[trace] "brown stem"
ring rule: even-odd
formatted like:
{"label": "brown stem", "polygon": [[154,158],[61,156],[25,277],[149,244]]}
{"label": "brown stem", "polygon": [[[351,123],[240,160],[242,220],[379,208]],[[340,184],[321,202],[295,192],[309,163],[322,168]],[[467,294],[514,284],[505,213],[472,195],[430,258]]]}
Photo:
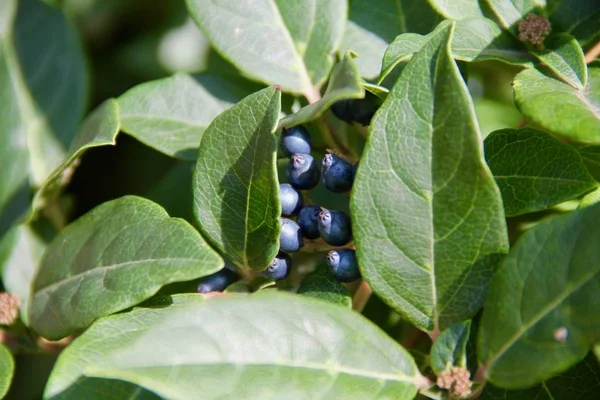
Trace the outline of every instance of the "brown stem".
{"label": "brown stem", "polygon": [[359,285],[359,286],[354,295],[353,300],[353,310],[358,312],[362,312],[368,301],[372,293],[372,290],[366,281],[362,280]]}
{"label": "brown stem", "polygon": [[412,330],[411,335],[401,343],[402,347],[403,347],[407,349],[411,349],[421,336],[423,332],[418,329],[413,327]]}
{"label": "brown stem", "polygon": [[303,94],[309,103],[310,104],[312,104],[320,100],[321,98],[320,92],[318,88],[314,87],[309,90],[306,90]]}
{"label": "brown stem", "polygon": [[600,41],[594,45],[585,55],[585,60],[586,64],[589,64],[600,55]]}

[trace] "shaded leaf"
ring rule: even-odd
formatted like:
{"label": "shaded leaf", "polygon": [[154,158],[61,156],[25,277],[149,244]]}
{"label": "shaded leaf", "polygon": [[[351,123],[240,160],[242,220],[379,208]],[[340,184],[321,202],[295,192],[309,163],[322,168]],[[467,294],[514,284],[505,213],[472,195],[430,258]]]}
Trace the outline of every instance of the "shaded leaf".
{"label": "shaded leaf", "polygon": [[139,308],[127,313],[108,317],[99,321],[62,352],[46,388],[45,398],[56,398],[79,380],[95,377],[119,379],[139,384],[165,398],[176,399],[196,398],[199,392],[205,399],[228,398],[236,399],[279,398],[307,399],[324,398],[365,399],[376,393],[381,397],[411,400],[425,380],[419,373],[410,355],[392,340],[358,314],[334,305],[304,297],[267,290],[253,295],[231,295],[206,299],[198,295],[173,295],[173,304],[163,308]]}
{"label": "shaded leaf", "polygon": [[588,84],[583,90],[578,90],[558,80],[546,76],[535,69],[527,69],[519,73],[513,82],[515,101],[521,112],[537,124],[550,131],[577,141],[593,144],[600,144],[600,68],[589,68],[588,73]]}
{"label": "shaded leaf", "polygon": [[571,33],[574,36],[584,45],[600,33],[600,5],[597,1],[581,0],[569,0],[567,1],[561,1],[550,17],[550,20],[554,31]]}
{"label": "shaded leaf", "polygon": [[197,148],[204,130],[217,115],[245,96],[253,92],[242,87],[235,87],[224,78],[213,74],[204,74],[194,77],[184,74],[177,74],[171,77],[141,84],[128,91],[119,98],[119,107],[122,130],[149,146],[163,153],[177,158],[195,160],[197,155]]}
{"label": "shaded leaf", "polygon": [[454,366],[467,367],[467,344],[469,339],[471,324],[471,320],[455,324],[443,331],[434,343],[431,352],[431,366],[436,375],[439,375],[442,371],[446,370],[448,366]]}
{"label": "shaded leaf", "polygon": [[514,33],[518,33],[518,23],[530,13],[535,13],[536,9],[543,8],[546,4],[546,0],[485,0],[492,11],[495,14],[500,25],[506,29],[510,29]]}
{"label": "shaded leaf", "polygon": [[274,134],[279,117],[281,93],[272,86],[249,96],[214,119],[202,136],[193,182],[194,200],[194,213],[203,233],[219,251],[242,269],[259,271],[265,269],[278,252],[280,227],[278,218],[281,212],[276,167],[276,142]]}
{"label": "shaded leaf", "polygon": [[576,148],[582,157],[585,164],[587,168],[590,173],[597,181],[600,180],[600,146],[578,146]]}
{"label": "shaded leaf", "polygon": [[581,208],[589,206],[597,203],[600,202],[600,189],[597,189],[583,196],[579,203],[578,208]]}
{"label": "shaded leaf", "polygon": [[336,280],[325,265],[322,264],[317,266],[316,270],[312,273],[308,275],[303,279],[301,284],[297,291],[298,294],[320,299],[348,308],[352,308],[352,300],[346,288]]}
{"label": "shaded leaf", "polygon": [[117,102],[113,99],[109,99],[103,103],[86,118],[81,125],[72,143],[67,156],[67,160],[57,167],[46,180],[35,194],[33,202],[32,213],[41,208],[48,202],[52,200],[69,181],[76,167],[77,161],[88,149],[101,146],[116,144],[116,138],[120,128],[119,119],[119,110]]}
{"label": "shaded leaf", "polygon": [[29,325],[27,311],[28,306],[31,294],[31,285],[43,254],[46,248],[46,244],[29,225],[18,225],[13,228],[5,235],[0,243],[0,270],[2,270],[2,282],[5,289],[9,292],[17,296],[19,300],[20,317],[25,325]]}
{"label": "shaded leaf", "polygon": [[484,308],[478,339],[479,376],[484,376],[496,386],[511,389],[524,388],[541,382],[568,369],[583,359],[594,343],[600,340],[600,319],[596,311],[600,305],[600,297],[596,296],[600,288],[600,264],[589,261],[600,259],[600,249],[597,244],[600,239],[600,203],[541,222],[526,231],[513,248],[492,280]]}
{"label": "shaded leaf", "polygon": [[577,197],[595,188],[598,184],[589,173],[578,151],[541,131],[527,128],[519,130],[505,129],[491,133],[484,142],[486,160],[502,194],[505,214],[510,216],[543,210],[560,203]]}
{"label": "shaded leaf", "polygon": [[389,89],[385,87],[363,81],[361,85],[366,91],[371,93],[378,97],[379,99],[384,100],[386,99],[389,93]]}
{"label": "shaded leaf", "polygon": [[337,65],[333,68],[328,86],[322,98],[318,101],[304,107],[295,113],[287,116],[280,121],[279,127],[288,128],[293,126],[307,123],[316,119],[329,109],[333,103],[340,100],[362,98],[366,95],[361,85],[360,75],[357,67],[353,60],[354,55],[347,53]]}
{"label": "shaded leaf", "polygon": [[227,0],[186,0],[189,12],[217,50],[226,58],[247,74],[265,83],[282,85],[282,90],[312,96],[313,86],[319,87],[328,76],[334,60],[333,55],[338,48],[342,38],[347,10],[346,1],[324,0],[303,0],[292,2],[280,0],[262,0],[251,2],[232,3]]}
{"label": "shaded leaf", "polygon": [[85,327],[98,318],[130,307],[152,296],[164,285],[172,282],[196,279],[219,270],[223,265],[222,261],[186,221],[169,217],[161,207],[143,198],[127,196],[100,205],[62,230],[50,244],[42,259],[40,267],[33,284],[33,298],[29,308],[29,318],[32,327],[43,336],[50,339],[61,339],[77,329]]}
{"label": "shaded leaf", "polygon": [[485,387],[479,399],[484,400],[521,400],[525,399],[548,400],[568,399],[571,400],[591,400],[595,399],[600,391],[600,366],[591,353],[584,360],[569,370],[551,378],[545,381],[541,384],[524,390],[507,390],[498,388],[488,383]]}
{"label": "shaded leaf", "polygon": [[4,398],[10,387],[12,380],[14,372],[15,366],[13,357],[10,351],[7,347],[0,343],[0,398]]}
{"label": "shaded leaf", "polygon": [[532,50],[532,54],[550,68],[554,74],[562,80],[577,89],[583,89],[587,83],[587,68],[585,63],[583,50],[572,35],[564,34],[553,35],[544,42],[547,50]]}
{"label": "shaded leaf", "polygon": [[412,58],[374,118],[370,128],[370,135],[355,180],[351,201],[354,236],[361,272],[375,292],[420,329],[436,333],[457,322],[472,317],[481,304],[492,270],[492,254],[507,252],[508,244],[500,194],[483,159],[477,122],[470,96],[448,49],[454,23],[443,23],[431,36],[429,42]]}
{"label": "shaded leaf", "polygon": [[[472,17],[456,21],[455,30],[452,40],[452,54],[455,59],[469,62],[474,61],[497,60],[516,65],[527,65],[531,63],[531,59],[525,47],[513,37],[500,29],[494,21],[481,17]],[[397,37],[389,46],[384,54],[381,74],[379,78],[380,83],[387,76],[401,63],[407,62],[429,39],[431,34],[425,36],[412,33],[405,33]]]}
{"label": "shaded leaf", "polygon": [[514,104],[508,104],[487,98],[474,99],[474,104],[483,138],[485,139],[489,134],[497,130],[509,128],[517,128],[524,119],[521,113],[519,112]]}
{"label": "shaded leaf", "polygon": [[0,158],[7,167],[0,169],[0,236],[20,217],[26,213],[29,205],[31,187],[39,186],[62,161],[84,111],[87,93],[87,79],[84,67],[84,61],[76,33],[59,11],[39,1],[31,0],[7,0],[0,8],[0,95]]}
{"label": "shaded leaf", "polygon": [[193,173],[195,166],[195,162],[182,160],[176,163],[165,175],[162,179],[161,179],[145,193],[144,197],[157,203],[164,207],[168,214],[173,217],[185,218],[188,222],[195,223],[193,215],[193,203],[192,180]]}

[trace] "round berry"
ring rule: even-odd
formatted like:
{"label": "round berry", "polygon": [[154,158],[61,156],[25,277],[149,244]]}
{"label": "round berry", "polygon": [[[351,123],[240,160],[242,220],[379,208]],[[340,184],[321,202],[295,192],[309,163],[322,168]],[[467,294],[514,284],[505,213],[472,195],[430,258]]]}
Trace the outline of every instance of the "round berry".
{"label": "round berry", "polygon": [[375,113],[381,104],[381,100],[376,96],[369,92],[367,92],[364,99],[347,99],[336,102],[332,105],[331,110],[338,119],[350,124],[356,122],[364,126],[369,125]]}
{"label": "round berry", "polygon": [[286,170],[286,175],[291,185],[300,190],[307,190],[317,186],[319,179],[319,170],[316,162],[312,156],[308,154],[301,154],[300,153],[292,155],[292,156]]}
{"label": "round berry", "polygon": [[355,251],[351,249],[341,249],[337,250],[331,250],[327,255],[327,259],[326,261],[329,266],[332,273],[338,282],[352,282],[360,278],[361,276],[356,256]]}
{"label": "round berry", "polygon": [[331,110],[334,115],[339,119],[349,124],[351,124],[354,120],[351,112],[350,103],[350,99],[345,99],[336,102],[331,106]]}
{"label": "round berry", "polygon": [[354,175],[353,172],[353,166],[347,161],[333,154],[326,154],[322,162],[321,180],[325,187],[331,191],[338,193],[348,192],[352,187]]}
{"label": "round berry", "polygon": [[296,126],[288,129],[283,129],[281,136],[281,148],[284,154],[289,157],[296,153],[300,153],[309,154],[311,151],[311,139],[309,134],[303,126]]}
{"label": "round berry", "polygon": [[279,252],[277,256],[273,260],[264,272],[264,275],[268,278],[275,280],[281,280],[286,278],[289,274],[291,270],[291,266],[292,262],[291,257],[287,254],[283,252]]}
{"label": "round berry", "polygon": [[280,251],[287,252],[295,252],[299,250],[303,245],[303,239],[301,231],[299,225],[295,221],[285,218],[280,218],[281,227],[281,231],[279,241],[280,247]]}
{"label": "round berry", "polygon": [[339,211],[324,210],[320,212],[318,225],[320,234],[325,242],[333,246],[342,246],[348,243],[352,238],[351,220],[347,214]]}
{"label": "round berry", "polygon": [[279,184],[279,190],[280,198],[282,209],[282,216],[288,216],[295,215],[299,212],[303,205],[303,199],[301,194],[289,184]]}
{"label": "round berry", "polygon": [[233,283],[239,280],[239,275],[230,267],[226,267],[210,275],[203,277],[200,281],[197,288],[196,292],[199,293],[205,294],[213,292],[221,292]]}
{"label": "round berry", "polygon": [[318,206],[311,205],[305,207],[301,209],[298,215],[297,222],[301,229],[303,236],[308,239],[316,239],[320,237],[318,225],[318,219],[321,208]]}

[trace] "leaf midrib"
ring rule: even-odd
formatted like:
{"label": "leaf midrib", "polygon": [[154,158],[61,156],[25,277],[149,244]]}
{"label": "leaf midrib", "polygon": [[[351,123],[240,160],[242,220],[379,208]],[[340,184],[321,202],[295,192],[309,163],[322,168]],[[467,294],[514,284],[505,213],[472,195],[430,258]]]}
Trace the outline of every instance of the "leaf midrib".
{"label": "leaf midrib", "polygon": [[175,365],[149,365],[140,367],[108,369],[99,367],[93,367],[84,369],[84,375],[91,377],[113,377],[109,374],[102,374],[102,371],[119,371],[121,374],[123,371],[140,370],[155,368],[192,367],[212,367],[217,368],[223,366],[241,368],[255,367],[292,368],[321,371],[329,373],[343,374],[377,380],[381,380],[410,383],[417,386],[421,383],[417,376],[412,376],[389,373],[378,372],[344,366],[333,368],[329,365],[321,363],[273,362],[260,363],[246,362],[242,364],[234,362],[216,362],[214,363],[204,363],[200,364],[192,363],[179,363]]}

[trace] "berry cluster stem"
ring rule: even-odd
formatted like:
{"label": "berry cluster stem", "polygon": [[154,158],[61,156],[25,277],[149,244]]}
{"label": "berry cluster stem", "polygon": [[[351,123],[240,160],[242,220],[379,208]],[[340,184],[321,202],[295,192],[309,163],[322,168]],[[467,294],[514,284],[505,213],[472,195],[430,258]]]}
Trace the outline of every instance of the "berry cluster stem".
{"label": "berry cluster stem", "polygon": [[600,42],[599,40],[585,55],[585,60],[586,64],[590,64],[593,61],[598,57],[600,56]]}
{"label": "berry cluster stem", "polygon": [[372,293],[372,290],[366,281],[362,279],[353,297],[352,306],[353,310],[358,312],[362,312],[368,301]]}

